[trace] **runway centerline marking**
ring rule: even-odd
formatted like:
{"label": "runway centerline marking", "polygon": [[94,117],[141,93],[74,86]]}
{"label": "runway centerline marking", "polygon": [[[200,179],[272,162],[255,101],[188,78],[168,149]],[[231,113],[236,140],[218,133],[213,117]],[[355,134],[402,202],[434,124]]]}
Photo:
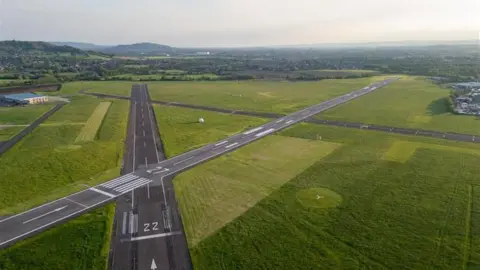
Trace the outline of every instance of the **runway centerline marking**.
{"label": "runway centerline marking", "polygon": [[275,131],[275,129],[273,128],[271,128],[267,130],[259,133],[254,136],[259,137],[266,135]]}
{"label": "runway centerline marking", "polygon": [[68,207],[68,205],[64,205],[66,206],[61,207],[46,213],[36,217],[23,222],[22,223],[22,224],[26,224],[32,221],[39,219],[48,215],[54,213],[58,212]]}
{"label": "runway centerline marking", "polygon": [[118,197],[112,194],[98,189],[93,187],[92,187],[89,189],[96,192],[107,196],[113,198]]}
{"label": "runway centerline marking", "polygon": [[178,231],[176,232],[172,232],[156,234],[150,235],[148,236],[132,237],[130,241],[138,241],[155,238],[168,237],[168,236],[181,235],[182,233]]}
{"label": "runway centerline marking", "polygon": [[216,146],[220,146],[226,143],[228,143],[228,141],[223,141],[214,145]]}
{"label": "runway centerline marking", "polygon": [[71,202],[86,208],[87,208],[89,207],[81,203],[75,201],[68,198],[65,198],[65,200],[67,200]]}
{"label": "runway centerline marking", "polygon": [[225,146],[226,149],[233,147],[239,144],[237,141],[236,143],[235,143]]}

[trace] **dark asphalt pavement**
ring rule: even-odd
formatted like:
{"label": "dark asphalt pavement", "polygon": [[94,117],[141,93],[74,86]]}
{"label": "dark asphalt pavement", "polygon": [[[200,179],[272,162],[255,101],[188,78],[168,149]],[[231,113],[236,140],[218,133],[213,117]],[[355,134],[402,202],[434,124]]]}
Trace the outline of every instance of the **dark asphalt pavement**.
{"label": "dark asphalt pavement", "polygon": [[[112,240],[112,248],[109,261],[109,269],[150,269],[152,262],[160,269],[191,269],[190,259],[182,224],[178,223],[180,216],[176,203],[172,182],[172,177],[165,179],[163,187],[154,183],[138,188],[123,196],[117,202],[114,233]],[[123,170],[124,174],[132,172],[138,168],[145,167],[149,164],[156,164],[165,159],[164,153],[154,113],[149,102],[148,90],[145,85],[133,85],[132,90],[132,100]],[[166,235],[173,230],[180,233],[173,235]]]}
{"label": "dark asphalt pavement", "polygon": [[[149,138],[147,134],[148,123],[145,119],[147,113],[141,103],[136,105],[144,115],[144,120],[140,125],[145,128],[138,135],[145,144],[141,143],[139,147],[143,147],[145,151],[137,152],[137,141],[135,137],[135,165],[137,158],[140,165],[143,160],[147,164],[147,168],[138,168],[133,172],[52,202],[44,204],[19,214],[0,220],[0,249],[8,246],[23,238],[30,236],[98,207],[143,186],[160,186],[163,194],[167,194],[164,190],[168,189],[169,177],[224,154],[235,150],[257,140],[303,121],[314,115],[374,91],[397,79],[393,78],[384,81],[375,83],[366,87],[307,108],[275,120],[260,126],[227,138],[221,141],[209,144],[202,147],[154,164],[148,164],[160,160],[157,157],[158,151],[149,151],[145,141],[151,140],[155,144],[155,137]],[[183,235],[181,230],[167,224],[173,224],[174,217],[170,218],[168,214],[161,214],[162,218],[160,222],[164,221],[163,233],[147,236],[143,235],[130,239],[138,242],[153,238],[164,238],[172,236]],[[137,223],[139,218],[132,214],[130,221],[132,233],[139,233],[141,227],[146,225]],[[168,205],[172,211],[171,199],[166,195],[164,199],[164,205]],[[166,232],[167,227],[171,227],[170,231]],[[122,228],[124,223],[122,215]]]}

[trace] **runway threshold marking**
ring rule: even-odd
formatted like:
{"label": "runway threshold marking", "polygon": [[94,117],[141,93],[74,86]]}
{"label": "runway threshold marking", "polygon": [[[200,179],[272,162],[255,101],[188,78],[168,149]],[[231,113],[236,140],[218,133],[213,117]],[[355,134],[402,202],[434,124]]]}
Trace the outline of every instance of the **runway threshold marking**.
{"label": "runway threshold marking", "polygon": [[127,212],[123,212],[123,219],[122,226],[123,224],[122,229],[122,233],[123,235],[126,234],[126,230],[127,230],[126,226],[127,222]]}
{"label": "runway threshold marking", "polygon": [[124,193],[137,188],[146,184],[152,182],[152,180],[144,178],[139,178],[139,179],[116,188],[114,190],[123,194]]}
{"label": "runway threshold marking", "polygon": [[39,219],[48,215],[54,213],[58,212],[68,207],[68,205],[64,205],[66,206],[61,207],[46,213],[36,217],[23,222],[22,223],[22,224],[26,224],[32,221]]}
{"label": "runway threshold marking", "polygon": [[170,236],[179,235],[182,233],[178,231],[179,232],[174,232],[164,233],[149,235],[147,236],[133,237],[129,240],[133,241],[138,241],[155,238],[167,237]]}
{"label": "runway threshold marking", "polygon": [[98,189],[93,187],[91,187],[90,190],[94,191],[101,194],[105,195],[112,198],[115,198],[116,196],[112,194]]}

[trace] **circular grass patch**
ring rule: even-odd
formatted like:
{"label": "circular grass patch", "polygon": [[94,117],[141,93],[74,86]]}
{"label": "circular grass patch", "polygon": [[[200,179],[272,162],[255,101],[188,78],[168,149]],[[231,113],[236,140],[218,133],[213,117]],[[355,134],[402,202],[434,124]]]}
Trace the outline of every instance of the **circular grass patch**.
{"label": "circular grass patch", "polygon": [[68,152],[77,150],[81,148],[83,146],[79,145],[66,145],[62,146],[59,146],[55,148],[55,151],[60,152]]}
{"label": "circular grass patch", "polygon": [[314,188],[304,189],[297,191],[296,196],[297,200],[304,206],[310,208],[322,208],[320,209],[333,208],[339,206],[342,202],[342,196],[339,194],[329,189],[325,188],[321,188],[317,187],[318,188]]}

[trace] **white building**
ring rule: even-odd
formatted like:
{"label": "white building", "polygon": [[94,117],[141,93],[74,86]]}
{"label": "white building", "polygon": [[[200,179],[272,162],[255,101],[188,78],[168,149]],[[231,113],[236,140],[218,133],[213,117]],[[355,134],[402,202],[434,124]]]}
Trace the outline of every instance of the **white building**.
{"label": "white building", "polygon": [[43,96],[31,93],[21,93],[19,94],[12,94],[8,95],[0,96],[0,100],[2,100],[9,103],[22,104],[36,104],[43,103],[48,101],[48,97],[47,96]]}

